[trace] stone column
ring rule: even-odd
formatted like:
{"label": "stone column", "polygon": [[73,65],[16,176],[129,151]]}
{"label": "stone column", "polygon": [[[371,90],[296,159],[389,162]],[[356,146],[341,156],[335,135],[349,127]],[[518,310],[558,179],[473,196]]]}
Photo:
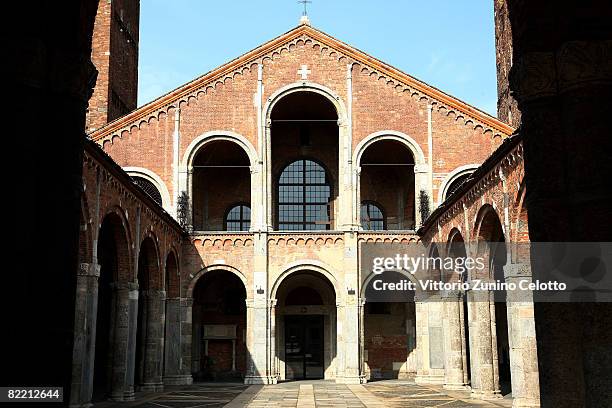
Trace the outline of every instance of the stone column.
{"label": "stone column", "polygon": [[149,290],[144,292],[144,299],[140,300],[146,304],[146,324],[143,343],[141,344],[143,357],[143,363],[141,381],[138,388],[143,391],[163,391],[162,372],[163,346],[163,340],[165,313],[165,299],[166,293],[162,290]]}
{"label": "stone column", "polygon": [[[130,348],[130,336],[131,332],[130,328],[134,320],[131,316],[131,298],[135,297],[136,303],[138,298],[137,285],[134,291],[134,283],[113,283],[113,307],[111,327],[112,327],[111,340],[112,359],[110,368],[111,374],[111,388],[110,399],[117,401],[122,401],[132,399],[134,394],[133,385],[133,366],[134,350]],[[130,372],[128,360],[132,361],[132,367]]]}
{"label": "stone column", "polygon": [[182,326],[181,311],[181,299],[178,297],[166,299],[165,314],[165,329],[164,352],[164,364],[163,381],[164,385],[180,385],[191,384],[192,380],[191,375],[185,376],[182,371],[182,361],[183,357],[181,351],[181,338]]}
{"label": "stone column", "polygon": [[415,295],[416,315],[417,355],[417,374],[414,381],[419,384],[444,384],[444,352],[442,318],[443,305],[438,296],[430,293],[425,294],[417,292]]}
{"label": "stone column", "polygon": [[[612,122],[609,118],[612,88],[612,73],[609,56],[612,52],[612,17],[607,2],[588,0],[580,1],[544,2],[511,0],[507,2],[512,31],[513,63],[510,75],[510,88],[518,104],[522,117],[520,133],[523,137],[525,154],[525,179],[527,194],[526,204],[529,216],[529,235],[532,242],[612,242],[609,176],[612,171],[610,152],[612,145]],[[597,303],[583,304],[538,302],[534,306],[539,362],[544,369],[540,371],[541,404],[555,408],[612,406],[611,382],[612,325],[608,324],[610,313],[609,304]]]}
{"label": "stone column", "polygon": [[[531,291],[518,289],[513,291],[507,291],[509,337],[513,408],[523,408],[540,407],[539,372],[538,368],[533,299]],[[532,282],[530,263],[520,263],[518,264],[508,264],[504,266],[505,282],[518,285],[521,281]]]}
{"label": "stone column", "polygon": [[92,398],[95,349],[98,293],[98,279],[100,275],[100,265],[87,263],[81,263],[77,272],[77,290],[75,308],[74,344],[72,372],[72,380],[70,400],[70,407],[76,407],[89,406]]}
{"label": "stone column", "polygon": [[499,382],[497,372],[496,352],[497,348],[494,342],[495,338],[493,331],[493,323],[491,317],[494,312],[494,306],[491,300],[491,294],[487,291],[472,291],[472,296],[473,316],[475,332],[474,350],[475,358],[475,364],[471,372],[477,374],[473,377],[476,380],[472,386],[472,395],[477,398],[484,399],[490,399],[501,398],[501,393],[499,387]]}
{"label": "stone column", "polygon": [[126,376],[126,388],[124,396],[124,400],[133,400],[134,396],[135,386],[134,382],[135,378],[135,364],[138,322],[139,285],[136,283],[129,282],[128,285],[129,294],[128,311],[128,333],[127,352],[128,352]]}
{"label": "stone column", "polygon": [[462,329],[461,310],[463,306],[462,299],[462,293],[458,291],[450,291],[442,294],[443,306],[443,322],[444,344],[444,367],[445,371],[444,388],[451,390],[463,390],[468,388],[465,379],[464,352],[465,346],[462,334]]}
{"label": "stone column", "polygon": [[365,379],[360,369],[361,365],[360,344],[360,318],[361,308],[359,296],[359,276],[357,252],[358,237],[356,232],[344,232],[344,257],[343,261],[344,279],[340,279],[336,295],[337,308],[338,348],[339,357],[338,362],[338,374],[335,382],[350,384],[361,384]]}
{"label": "stone column", "polygon": [[247,371],[245,379],[245,384],[271,384],[276,383],[276,377],[272,375],[268,357],[269,353],[269,335],[268,308],[269,302],[264,298],[247,299],[247,348],[248,352],[247,365]]}
{"label": "stone column", "polygon": [[180,345],[179,352],[181,357],[179,371],[182,377],[182,384],[190,384],[193,382],[192,371],[192,335],[193,337],[192,327],[193,299],[189,298],[181,298],[179,302],[180,304],[180,312],[181,330],[179,334],[180,338]]}

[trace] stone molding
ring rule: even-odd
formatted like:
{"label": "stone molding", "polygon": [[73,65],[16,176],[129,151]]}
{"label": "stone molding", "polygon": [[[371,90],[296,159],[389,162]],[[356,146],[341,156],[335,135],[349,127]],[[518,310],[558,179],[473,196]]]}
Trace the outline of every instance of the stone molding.
{"label": "stone molding", "polygon": [[602,83],[610,83],[612,79],[612,40],[604,41],[570,41],[561,45],[557,51],[525,53],[522,57],[514,61],[509,78],[514,97],[520,104],[542,98],[549,97],[577,88]]}
{"label": "stone molding", "polygon": [[213,92],[219,87],[259,67],[280,58],[282,54],[289,52],[300,46],[307,46],[345,65],[357,66],[363,72],[378,80],[384,79],[386,86],[417,100],[428,100],[437,112],[454,118],[456,122],[481,130],[493,137],[511,134],[513,129],[508,125],[432,87],[361,52],[310,26],[302,25],[287,33],[216,69],[149,103],[129,114],[92,133],[91,138],[101,144],[107,141],[112,142],[114,138],[122,138],[131,132],[153,121],[159,120],[160,116],[169,115],[171,110],[181,108],[183,104],[188,104],[196,101],[203,95]]}
{"label": "stone molding", "polygon": [[79,266],[77,273],[78,276],[99,278],[100,274],[101,267],[99,264],[85,263],[80,263]]}

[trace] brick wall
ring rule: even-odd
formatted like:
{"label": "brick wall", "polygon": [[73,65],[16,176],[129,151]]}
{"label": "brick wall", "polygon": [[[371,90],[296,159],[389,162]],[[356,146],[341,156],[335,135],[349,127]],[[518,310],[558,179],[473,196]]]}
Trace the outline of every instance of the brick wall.
{"label": "brick wall", "polygon": [[86,131],[90,132],[103,126],[107,123],[135,109],[137,105],[139,22],[139,0],[100,0],[95,22],[92,47],[92,60],[98,71],[98,75],[94,92],[90,100],[86,123]]}
{"label": "brick wall", "polygon": [[508,76],[512,65],[512,55],[513,51],[512,34],[508,11],[507,0],[494,0],[495,36],[497,68],[497,85],[498,91],[497,114],[500,119],[516,128],[520,125],[520,113],[515,99],[511,96]]}

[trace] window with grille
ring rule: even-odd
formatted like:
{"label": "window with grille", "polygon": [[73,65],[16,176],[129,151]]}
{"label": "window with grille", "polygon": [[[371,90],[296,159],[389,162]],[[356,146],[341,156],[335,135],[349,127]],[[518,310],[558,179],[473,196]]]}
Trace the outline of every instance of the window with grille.
{"label": "window with grille", "polygon": [[330,203],[331,199],[331,184],[326,171],[321,165],[314,161],[306,159],[300,159],[290,164],[282,171],[278,185],[278,229],[287,231],[298,230],[327,230],[331,229]]}
{"label": "window with grille", "polygon": [[238,204],[231,207],[226,213],[225,222],[224,221],[226,231],[249,231],[251,223],[251,210],[249,206],[245,204]]}
{"label": "window with grille", "polygon": [[450,184],[447,188],[447,190],[444,198],[445,200],[456,191],[460,188],[463,183],[469,179],[472,173],[471,171],[470,173],[464,174],[458,177],[450,183]]}
{"label": "window with grille", "polygon": [[383,230],[386,228],[385,221],[384,212],[381,206],[374,202],[370,201],[362,202],[361,209],[361,225],[364,230]]}
{"label": "window with grille", "polygon": [[137,185],[143,190],[158,204],[162,207],[162,199],[161,194],[155,185],[151,181],[141,177],[136,176],[132,176],[133,182]]}

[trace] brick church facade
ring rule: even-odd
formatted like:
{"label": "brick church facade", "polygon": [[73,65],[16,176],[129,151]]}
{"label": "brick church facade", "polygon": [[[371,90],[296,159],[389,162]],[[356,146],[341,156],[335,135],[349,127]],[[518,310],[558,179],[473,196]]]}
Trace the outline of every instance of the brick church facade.
{"label": "brick church facade", "polygon": [[[470,389],[476,398],[495,399],[512,392],[514,407],[539,407],[538,365],[532,302],[492,303],[469,293],[437,293],[442,302],[427,302],[418,290],[410,301],[381,304],[369,303],[364,289],[372,277],[361,272],[360,249],[364,243],[432,244],[441,256],[483,255],[492,262],[481,278],[490,279],[499,267],[506,281],[530,276],[529,261],[502,245],[467,247],[468,242],[528,242],[522,140],[513,127],[314,28],[306,20],[292,30],[141,107],[135,109],[139,11],[125,8],[122,2],[101,2],[94,35],[93,59],[104,80],[98,82],[88,112],[89,139],[84,163],[77,315],[71,404],[81,407],[98,398],[131,399],[136,389],[159,391],[166,385],[189,384],[195,380],[238,379],[250,384],[272,384],[282,380],[323,378],[351,384],[382,378],[413,378],[421,384],[441,384],[448,389]],[[513,101],[501,100],[504,112],[510,112]],[[517,123],[518,115],[508,113],[507,120]]]}

